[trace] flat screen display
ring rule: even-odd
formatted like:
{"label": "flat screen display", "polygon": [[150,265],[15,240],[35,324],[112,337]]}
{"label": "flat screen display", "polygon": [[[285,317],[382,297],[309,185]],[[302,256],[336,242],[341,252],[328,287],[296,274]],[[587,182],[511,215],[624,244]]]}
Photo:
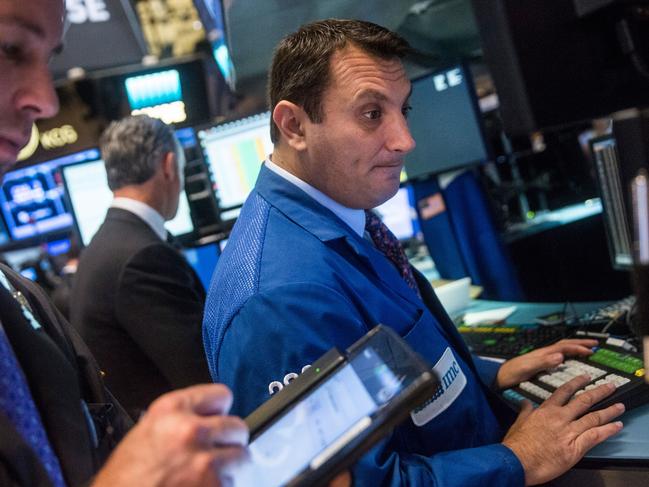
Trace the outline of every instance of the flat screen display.
{"label": "flat screen display", "polygon": [[407,240],[415,237],[420,231],[416,210],[414,207],[414,196],[412,190],[408,185],[400,188],[397,194],[374,210],[389,229],[399,240]]}
{"label": "flat screen display", "polygon": [[601,196],[605,229],[607,234],[609,250],[613,267],[620,270],[631,270],[633,261],[632,227],[629,223],[627,203],[630,199],[629,190],[625,188],[623,183],[624,175],[621,170],[616,141],[612,134],[594,139],[590,142],[592,158],[594,163]]}
{"label": "flat screen display", "polygon": [[[102,224],[113,197],[108,185],[104,163],[101,158],[81,163],[64,166],[61,171],[81,240],[84,246],[87,246],[94,235]],[[176,236],[192,233],[194,229],[189,208],[187,197],[184,190],[181,195],[177,215],[173,220],[166,222],[165,226],[170,233]]]}
{"label": "flat screen display", "polygon": [[209,289],[212,275],[215,268],[221,251],[220,250],[218,244],[215,243],[197,247],[183,249],[183,253],[188,262],[193,268],[195,270],[205,289]]}
{"label": "flat screen display", "polygon": [[484,161],[489,157],[484,138],[480,112],[477,103],[470,73],[462,66],[455,66],[417,79],[412,82],[412,93],[410,99],[409,127],[416,144],[414,150],[406,156],[405,169],[409,180],[416,179]]}
{"label": "flat screen display", "polygon": [[270,111],[211,127],[198,130],[198,138],[213,179],[214,188],[221,211],[221,219],[226,220],[236,218],[238,214],[238,208],[242,205],[254,186],[263,161],[272,153],[273,147],[269,131]]}
{"label": "flat screen display", "polygon": [[58,231],[63,231],[72,227],[73,220],[64,196],[64,185],[58,169],[63,165],[83,161],[96,159],[99,155],[99,150],[91,149],[66,156],[8,172],[5,176],[0,193],[0,205],[11,240],[21,240],[39,236]]}

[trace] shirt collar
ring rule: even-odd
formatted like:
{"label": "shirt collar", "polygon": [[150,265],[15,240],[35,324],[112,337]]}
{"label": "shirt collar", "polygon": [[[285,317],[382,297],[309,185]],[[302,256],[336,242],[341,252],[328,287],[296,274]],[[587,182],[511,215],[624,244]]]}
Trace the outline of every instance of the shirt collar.
{"label": "shirt collar", "polygon": [[165,241],[167,236],[167,231],[164,225],[165,221],[163,217],[155,209],[144,203],[130,198],[122,197],[115,197],[110,206],[113,208],[117,208],[122,209],[134,214],[140,218],[159,236],[161,240]]}
{"label": "shirt collar", "polygon": [[332,199],[328,196],[291,173],[275,164],[269,158],[265,162],[266,167],[276,174],[299,188],[316,201],[331,211],[350,227],[358,236],[363,237],[365,229],[365,215],[363,210],[349,208],[342,205]]}

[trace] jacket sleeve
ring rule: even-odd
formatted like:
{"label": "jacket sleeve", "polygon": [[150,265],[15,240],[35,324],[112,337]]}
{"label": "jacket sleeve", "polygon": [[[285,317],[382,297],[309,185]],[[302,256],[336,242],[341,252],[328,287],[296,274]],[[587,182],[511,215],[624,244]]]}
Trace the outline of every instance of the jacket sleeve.
{"label": "jacket sleeve", "polygon": [[[312,283],[285,285],[268,292],[260,293],[249,298],[227,326],[215,355],[218,380],[227,384],[234,392],[233,412],[244,417],[270,397],[270,389],[290,381],[292,373],[298,374],[304,366],[312,363],[333,347],[344,350],[373,327],[375,323],[366,323],[348,300],[335,290]],[[521,463],[509,449],[499,444],[448,452],[435,453],[429,456],[407,453],[408,439],[398,437],[404,432],[397,429],[388,437],[382,440],[358,462],[354,470],[355,485],[426,486],[517,486],[525,484]],[[394,447],[395,442],[407,448]]]}
{"label": "jacket sleeve", "polygon": [[483,383],[488,387],[493,389],[495,385],[497,375],[502,363],[492,360],[485,359],[473,354],[472,355],[473,359],[478,373]]}
{"label": "jacket sleeve", "polygon": [[202,347],[201,326],[204,296],[197,291],[188,265],[175,250],[163,244],[147,246],[129,260],[121,274],[116,301],[116,311],[119,323],[146,354],[158,367],[174,387],[179,388],[198,383],[211,381]]}

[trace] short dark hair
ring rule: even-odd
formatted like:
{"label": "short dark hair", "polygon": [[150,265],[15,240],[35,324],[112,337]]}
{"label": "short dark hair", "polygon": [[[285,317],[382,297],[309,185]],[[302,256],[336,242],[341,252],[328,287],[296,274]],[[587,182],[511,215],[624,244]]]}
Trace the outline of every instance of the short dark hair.
{"label": "short dark hair", "polygon": [[127,117],[111,123],[102,134],[99,141],[101,154],[105,164],[109,189],[113,191],[132,184],[142,184],[151,178],[157,169],[164,155],[170,152],[178,154],[179,148],[177,140],[172,129],[162,121],[145,115]]}
{"label": "short dark hair", "polygon": [[[322,122],[322,95],[330,82],[330,60],[333,54],[351,44],[370,54],[383,59],[402,58],[410,52],[411,48],[407,41],[395,33],[374,23],[356,20],[327,19],[314,22],[303,26],[297,31],[282,39],[275,50],[269,76],[268,89],[269,106],[272,112],[280,100],[287,100],[302,107],[313,123]],[[279,129],[271,118],[271,138],[274,144],[279,140]]]}

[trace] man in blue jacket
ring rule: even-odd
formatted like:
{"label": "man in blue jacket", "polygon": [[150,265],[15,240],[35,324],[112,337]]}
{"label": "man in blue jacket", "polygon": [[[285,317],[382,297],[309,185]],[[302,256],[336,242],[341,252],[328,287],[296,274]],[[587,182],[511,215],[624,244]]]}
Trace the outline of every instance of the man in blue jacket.
{"label": "man in blue jacket", "polygon": [[588,449],[620,430],[622,424],[610,421],[624,411],[621,405],[583,416],[589,405],[613,392],[607,385],[569,400],[586,382],[582,376],[567,384],[537,410],[527,405],[512,427],[490,388],[506,388],[562,361],[565,354],[588,354],[593,343],[587,340],[565,341],[498,366],[473,359],[426,281],[409,264],[394,238],[368,209],[376,207],[396,193],[405,155],[415,146],[406,122],[410,85],[400,59],[408,52],[408,43],[380,26],[360,21],[326,20],[307,25],[284,39],[277,48],[270,72],[271,136],[275,145],[271,158],[264,163],[255,188],[245,204],[217,268],[208,297],[204,320],[204,342],[212,377],[234,389],[234,413],[247,415],[333,346],[343,350],[380,322],[393,328],[432,364],[441,377],[446,376],[444,391],[411,414],[411,419],[378,445],[358,463],[353,474],[357,485],[516,485],[540,483],[556,477],[574,465]]}

